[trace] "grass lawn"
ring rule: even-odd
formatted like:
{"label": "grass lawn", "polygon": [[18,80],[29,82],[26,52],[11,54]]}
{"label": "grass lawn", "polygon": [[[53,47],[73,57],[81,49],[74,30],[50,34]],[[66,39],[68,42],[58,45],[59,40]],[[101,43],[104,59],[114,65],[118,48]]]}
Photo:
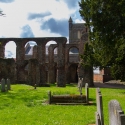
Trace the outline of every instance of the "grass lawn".
{"label": "grass lawn", "polygon": [[[90,88],[89,91],[90,99],[93,103],[93,105],[74,105],[76,106],[70,105],[48,105],[44,103],[48,98],[48,97],[47,93],[50,89],[52,93],[57,94],[79,94],[78,90],[76,86],[67,86],[64,88],[55,87],[54,85],[51,85],[51,87],[37,87],[37,89],[34,89],[34,87],[22,84],[18,84],[16,85],[12,85],[11,87],[11,91],[3,93],[0,92],[0,125],[81,125],[94,124],[95,122],[96,101],[96,92],[95,88]],[[117,99],[120,103],[122,107],[122,108],[125,112],[125,90],[123,89],[113,89],[101,88],[101,92],[103,97],[103,101],[104,119],[105,125],[109,125],[108,118],[108,102],[112,99]],[[84,92],[84,87],[83,89],[83,94]]]}

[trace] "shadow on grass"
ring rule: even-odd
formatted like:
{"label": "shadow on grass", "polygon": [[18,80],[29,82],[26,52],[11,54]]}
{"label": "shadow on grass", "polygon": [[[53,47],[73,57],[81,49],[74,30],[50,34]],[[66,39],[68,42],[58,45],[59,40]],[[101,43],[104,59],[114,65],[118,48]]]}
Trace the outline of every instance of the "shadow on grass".
{"label": "shadow on grass", "polygon": [[70,84],[66,84],[66,86],[73,87],[77,87],[77,85],[72,83]]}
{"label": "shadow on grass", "polygon": [[[76,87],[77,85],[78,84],[71,83],[70,84],[66,84],[66,86],[71,87]],[[57,83],[52,83],[54,84],[50,83],[50,85],[49,83],[50,87],[57,87]]]}

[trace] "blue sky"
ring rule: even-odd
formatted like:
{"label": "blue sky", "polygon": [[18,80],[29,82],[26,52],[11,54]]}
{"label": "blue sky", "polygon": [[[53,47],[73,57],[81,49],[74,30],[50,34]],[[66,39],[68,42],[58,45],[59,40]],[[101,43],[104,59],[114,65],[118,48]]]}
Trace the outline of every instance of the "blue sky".
{"label": "blue sky", "polygon": [[[5,37],[3,38],[12,37],[17,37],[21,38],[30,37],[56,37],[63,36],[68,38],[68,20],[70,16],[71,16],[75,24],[76,23],[83,23],[83,21],[79,13],[79,8],[78,1],[81,1],[79,0],[0,0],[0,10],[1,10],[7,15],[4,17],[0,17],[0,37]],[[14,44],[11,43],[7,48],[6,46],[6,54],[8,50],[10,52],[14,55]],[[10,51],[9,49],[10,47]]]}

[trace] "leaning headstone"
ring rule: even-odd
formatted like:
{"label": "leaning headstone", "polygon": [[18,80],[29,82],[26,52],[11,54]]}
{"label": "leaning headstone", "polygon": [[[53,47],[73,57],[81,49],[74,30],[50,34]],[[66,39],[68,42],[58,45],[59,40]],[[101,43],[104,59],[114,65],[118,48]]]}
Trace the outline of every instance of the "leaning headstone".
{"label": "leaning headstone", "polygon": [[103,111],[103,107],[102,96],[101,92],[99,88],[96,88],[96,98],[97,108],[97,112],[99,116],[100,122],[101,125],[104,125],[104,120]]}
{"label": "leaning headstone", "polygon": [[82,85],[83,81],[83,77],[81,80],[79,77],[78,84],[78,88],[81,96],[82,94],[82,89],[83,83]]}
{"label": "leaning headstone", "polygon": [[89,103],[89,90],[88,83],[86,83],[85,86],[85,91],[86,99],[86,103]]}
{"label": "leaning headstone", "polygon": [[7,79],[7,91],[10,90],[11,90],[10,83],[10,79]]}
{"label": "leaning headstone", "polygon": [[5,79],[2,78],[1,83],[1,92],[5,92],[6,91],[5,86]]}
{"label": "leaning headstone", "polygon": [[122,109],[118,101],[116,100],[111,100],[108,105],[109,109],[109,125],[125,125],[125,115],[123,110],[122,112]]}

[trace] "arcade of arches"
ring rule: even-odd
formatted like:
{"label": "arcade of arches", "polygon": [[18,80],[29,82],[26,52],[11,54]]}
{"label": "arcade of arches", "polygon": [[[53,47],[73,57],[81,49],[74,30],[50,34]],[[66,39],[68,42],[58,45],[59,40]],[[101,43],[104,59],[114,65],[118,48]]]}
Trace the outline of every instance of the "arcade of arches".
{"label": "arcade of arches", "polygon": [[[78,77],[83,77],[84,79],[84,83],[88,82],[91,87],[93,84],[93,73],[92,69],[90,72],[90,70],[86,72],[81,66],[81,65],[75,62],[69,62],[69,52],[70,48],[74,47],[78,49],[79,50],[79,54],[83,54],[84,53],[83,48],[84,44],[87,40],[85,36],[85,39],[81,39],[79,43],[75,44],[74,43],[70,44],[66,44],[67,40],[67,38],[63,37],[46,37],[44,38],[0,38],[0,60],[1,58],[0,65],[0,79],[3,78],[10,78],[10,79],[12,83],[24,83],[32,85],[37,84],[37,86],[44,86],[49,85],[46,83],[53,83],[57,82],[57,86],[59,87],[63,87],[68,83],[73,82],[78,80]],[[5,45],[10,41],[14,41],[17,47],[16,48],[16,62],[13,58],[9,59],[5,59],[4,57]],[[31,59],[25,59],[25,44],[30,41],[35,41],[37,44],[37,46],[34,46],[33,50],[33,54]],[[46,56],[45,47],[47,43],[48,42],[52,40],[56,42],[56,44],[51,44],[48,49],[48,62],[46,62]],[[57,48],[56,63],[54,60],[54,49]]]}

